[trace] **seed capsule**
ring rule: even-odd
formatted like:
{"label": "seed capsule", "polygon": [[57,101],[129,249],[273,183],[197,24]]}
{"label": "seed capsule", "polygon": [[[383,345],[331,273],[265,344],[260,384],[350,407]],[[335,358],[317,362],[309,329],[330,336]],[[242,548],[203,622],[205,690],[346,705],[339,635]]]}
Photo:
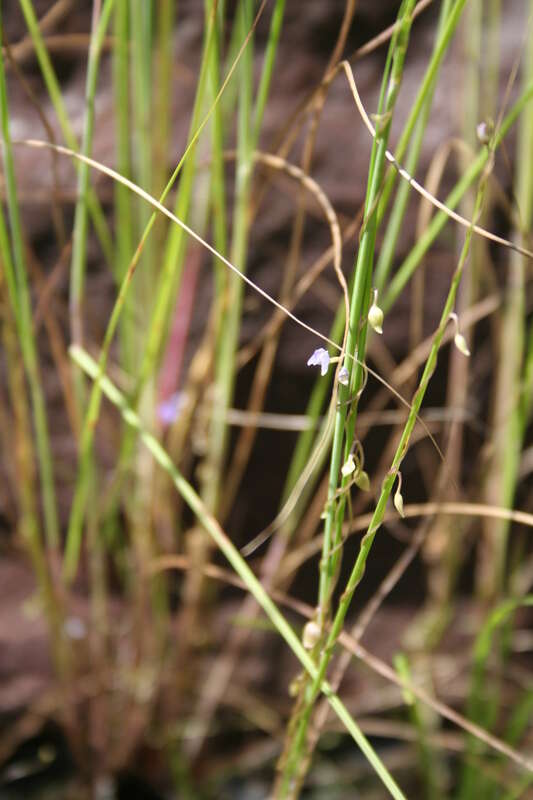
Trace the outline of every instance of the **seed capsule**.
{"label": "seed capsule", "polygon": [[403,518],[405,517],[404,504],[402,495],[398,489],[395,494],[393,499],[394,505],[400,516]]}
{"label": "seed capsule", "polygon": [[367,472],[360,470],[354,478],[354,481],[357,487],[363,491],[370,491],[370,480]]}

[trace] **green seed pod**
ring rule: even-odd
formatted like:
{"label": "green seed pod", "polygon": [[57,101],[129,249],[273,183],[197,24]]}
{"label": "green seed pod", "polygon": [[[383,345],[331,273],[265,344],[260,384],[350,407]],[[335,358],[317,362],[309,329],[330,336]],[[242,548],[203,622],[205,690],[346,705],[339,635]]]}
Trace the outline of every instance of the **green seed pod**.
{"label": "green seed pod", "polygon": [[403,518],[405,517],[403,497],[398,488],[393,499],[394,505],[400,516]]}
{"label": "green seed pod", "polygon": [[354,482],[358,488],[364,491],[370,491],[370,480],[367,472],[360,470],[354,478]]}

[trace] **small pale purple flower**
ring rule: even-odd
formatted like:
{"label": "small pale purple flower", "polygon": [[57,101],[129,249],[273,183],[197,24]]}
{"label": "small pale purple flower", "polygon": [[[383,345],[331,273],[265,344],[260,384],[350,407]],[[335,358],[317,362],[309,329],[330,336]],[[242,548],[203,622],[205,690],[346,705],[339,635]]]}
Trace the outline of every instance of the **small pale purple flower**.
{"label": "small pale purple flower", "polygon": [[307,366],[320,366],[321,375],[324,376],[327,372],[329,367],[330,361],[330,357],[328,352],[323,348],[319,348],[314,351],[310,357],[307,362]]}
{"label": "small pale purple flower", "polygon": [[339,383],[345,386],[349,385],[349,373],[346,367],[343,366],[340,370],[339,372],[338,379]]}
{"label": "small pale purple flower", "polygon": [[75,616],[68,616],[64,623],[64,631],[70,639],[79,641],[85,638],[87,634],[87,629],[83,620]]}
{"label": "small pale purple flower", "polygon": [[171,425],[177,418],[183,406],[185,400],[183,392],[176,392],[164,401],[160,402],[157,408],[157,413],[159,421],[165,426]]}

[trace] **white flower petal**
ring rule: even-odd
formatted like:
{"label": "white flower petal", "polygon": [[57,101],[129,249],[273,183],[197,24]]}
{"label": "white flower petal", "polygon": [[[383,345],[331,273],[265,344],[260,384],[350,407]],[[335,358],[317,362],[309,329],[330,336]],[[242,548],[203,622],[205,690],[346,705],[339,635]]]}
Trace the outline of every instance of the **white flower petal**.
{"label": "white flower petal", "polygon": [[309,358],[307,362],[307,366],[320,366],[321,374],[323,377],[327,372],[329,367],[330,361],[330,357],[328,352],[323,348],[317,348],[312,354]]}
{"label": "white flower petal", "polygon": [[356,467],[354,460],[352,455],[350,454],[347,460],[341,469],[341,473],[343,477],[347,477],[355,471]]}

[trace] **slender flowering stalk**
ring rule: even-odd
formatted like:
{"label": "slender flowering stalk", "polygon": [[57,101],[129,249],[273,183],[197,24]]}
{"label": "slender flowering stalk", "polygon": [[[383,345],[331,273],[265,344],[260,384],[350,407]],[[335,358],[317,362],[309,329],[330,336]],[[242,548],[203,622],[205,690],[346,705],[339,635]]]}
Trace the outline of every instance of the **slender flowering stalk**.
{"label": "slender flowering stalk", "polygon": [[[342,529],[346,499],[344,492],[339,493],[340,468],[349,455],[354,437],[356,414],[356,402],[351,404],[351,400],[358,397],[364,385],[364,369],[362,365],[366,348],[367,325],[361,323],[367,317],[376,234],[377,230],[376,207],[385,169],[387,144],[395,104],[400,85],[410,29],[413,2],[403,2],[399,14],[399,25],[389,51],[390,69],[385,71],[378,113],[377,133],[372,153],[365,207],[365,225],[361,236],[356,265],[350,312],[349,335],[346,348],[348,358],[357,359],[351,371],[351,382],[349,386],[341,387],[335,425],[328,490],[328,513],[325,526],[319,590],[319,606],[322,622],[327,618],[329,604],[341,553]],[[341,480],[341,490],[345,489],[345,483]]]}
{"label": "slender flowering stalk", "polygon": [[[306,735],[313,707],[320,691],[321,680],[323,681],[355,590],[363,576],[367,559],[377,532],[382,523],[388,500],[395,482],[399,475],[399,470],[408,448],[411,435],[432,375],[435,371],[438,354],[455,301],[458,288],[470,247],[473,231],[472,226],[467,233],[456,270],[454,274],[438,328],[417,390],[413,398],[411,409],[390,468],[383,483],[380,495],[368,529],[361,541],[359,553],[343,593],[335,616],[330,626],[324,643],[321,647],[316,679],[310,684],[306,684],[300,715],[296,718],[291,737],[291,748],[288,754],[286,763],[291,765],[291,785],[301,784],[309,762],[302,755],[304,750]],[[488,168],[481,178],[476,198],[474,219],[478,218],[482,206],[487,177],[489,173]],[[292,760],[293,754],[297,754],[299,761]]]}
{"label": "slender flowering stalk", "polygon": [[[346,346],[348,360],[354,359],[349,384],[339,386],[339,399],[336,415],[329,475],[328,496],[320,574],[317,622],[324,629],[327,619],[341,553],[342,527],[346,502],[345,490],[352,476],[341,476],[341,465],[348,460],[354,438],[356,402],[347,417],[350,400],[358,397],[364,383],[365,370],[361,365],[365,355],[367,325],[362,323],[368,313],[372,269],[377,228],[376,209],[385,169],[387,146],[393,112],[401,81],[415,0],[403,0],[398,16],[398,26],[390,46],[382,86],[378,110],[379,121],[372,151],[365,208],[365,223],[360,239],[350,308],[349,333]],[[297,796],[309,765],[305,754],[309,720],[317,695],[312,691],[308,681],[304,679],[289,725],[285,748],[280,763],[280,771],[275,790],[275,796],[281,798]],[[320,649],[320,642],[311,653],[317,659]]]}

